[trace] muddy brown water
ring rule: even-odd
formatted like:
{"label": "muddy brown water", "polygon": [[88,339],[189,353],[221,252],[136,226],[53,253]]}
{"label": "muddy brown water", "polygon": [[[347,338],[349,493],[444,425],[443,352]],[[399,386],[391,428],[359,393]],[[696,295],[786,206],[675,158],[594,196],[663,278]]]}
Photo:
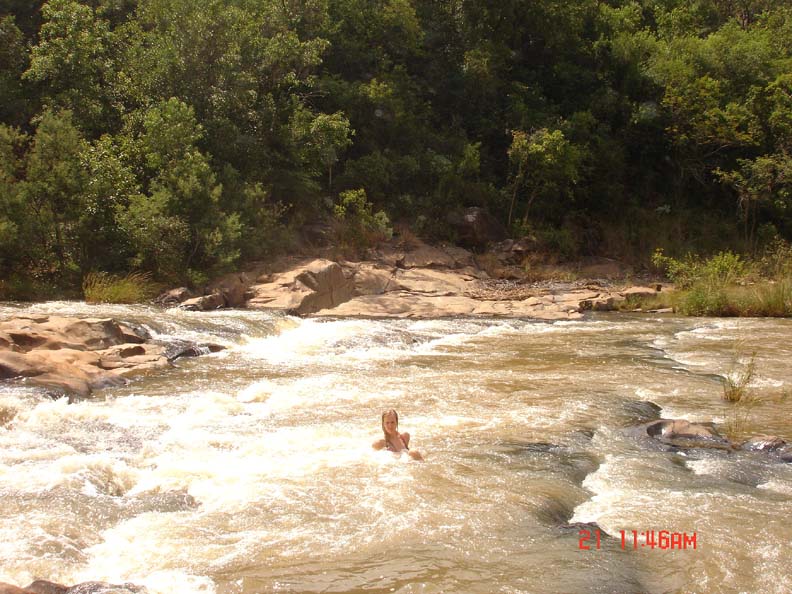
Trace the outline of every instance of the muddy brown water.
{"label": "muddy brown water", "polygon": [[[787,320],[709,319],[604,314],[574,322],[543,323],[525,320],[304,320],[254,311],[189,312],[62,302],[0,307],[0,315],[36,312],[113,317],[143,323],[157,335],[223,343],[228,349],[99,393],[94,400],[68,404],[17,382],[0,384],[0,580],[23,585],[38,577],[68,583],[95,579],[146,585],[151,593],[249,594],[262,592],[543,593],[789,592],[792,584],[789,518],[792,511],[792,467],[761,454],[699,450],[669,452],[634,440],[623,429],[653,417],[646,400],[660,405],[662,417],[714,422],[740,434],[772,433],[792,441],[792,398],[780,398],[792,384],[792,322]],[[422,464],[371,449],[382,409],[398,409],[402,427],[428,460]],[[749,389],[760,401],[749,410],[722,402],[722,376],[744,370],[754,352],[756,372]]]}

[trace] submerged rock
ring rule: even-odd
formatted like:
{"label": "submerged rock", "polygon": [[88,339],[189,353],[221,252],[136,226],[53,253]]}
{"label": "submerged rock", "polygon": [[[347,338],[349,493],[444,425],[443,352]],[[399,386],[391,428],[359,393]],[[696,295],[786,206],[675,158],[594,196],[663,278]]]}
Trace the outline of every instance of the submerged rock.
{"label": "submerged rock", "polygon": [[213,343],[199,344],[186,341],[178,341],[162,345],[166,348],[164,353],[168,361],[172,362],[180,358],[189,357],[196,357],[225,350],[225,347]]}
{"label": "submerged rock", "polygon": [[209,311],[226,307],[227,305],[227,301],[221,292],[216,292],[208,295],[193,298],[182,302],[179,307],[186,310],[195,311]]}
{"label": "submerged rock", "polygon": [[651,438],[665,445],[683,449],[700,448],[732,450],[733,446],[729,440],[720,435],[711,423],[692,423],[686,420],[674,419],[662,419],[646,423],[630,429],[629,433],[639,438]]}
{"label": "submerged rock", "polygon": [[792,463],[792,445],[782,438],[775,436],[755,436],[742,444],[741,448],[746,451],[758,452],[762,452],[770,454],[778,458],[783,462]]}

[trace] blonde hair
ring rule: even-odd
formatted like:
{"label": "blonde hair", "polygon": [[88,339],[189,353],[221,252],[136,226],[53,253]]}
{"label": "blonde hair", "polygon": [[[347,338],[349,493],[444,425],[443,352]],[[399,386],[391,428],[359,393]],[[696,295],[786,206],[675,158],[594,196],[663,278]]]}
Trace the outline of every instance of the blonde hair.
{"label": "blonde hair", "polygon": [[396,420],[397,426],[397,430],[399,421],[398,414],[394,409],[390,409],[382,413],[381,418],[381,423],[386,444],[388,444],[388,435],[385,429],[384,425],[385,417],[390,415],[394,415]]}

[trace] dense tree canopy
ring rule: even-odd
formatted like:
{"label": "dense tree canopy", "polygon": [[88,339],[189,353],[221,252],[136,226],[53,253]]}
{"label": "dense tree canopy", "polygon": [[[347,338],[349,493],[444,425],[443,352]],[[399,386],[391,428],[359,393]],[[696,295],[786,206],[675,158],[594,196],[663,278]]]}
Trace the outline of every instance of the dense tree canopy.
{"label": "dense tree canopy", "polygon": [[362,211],[408,225],[428,238],[455,239],[446,215],[465,206],[486,206],[515,235],[531,234],[547,241],[548,250],[563,236],[566,257],[598,253],[640,259],[659,246],[671,250],[757,247],[771,239],[792,237],[792,0],[501,0],[205,0],[49,0],[45,2],[0,1],[0,270],[3,276],[74,286],[89,271],[147,270],[164,280],[194,280],[281,248],[306,224],[348,208],[352,196]]}

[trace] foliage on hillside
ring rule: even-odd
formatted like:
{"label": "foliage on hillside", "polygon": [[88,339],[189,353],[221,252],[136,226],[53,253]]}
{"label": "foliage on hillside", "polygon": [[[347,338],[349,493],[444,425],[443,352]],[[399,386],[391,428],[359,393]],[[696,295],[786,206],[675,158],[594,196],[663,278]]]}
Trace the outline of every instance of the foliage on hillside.
{"label": "foliage on hillside", "polygon": [[144,271],[165,282],[198,278],[288,246],[290,235],[320,217],[351,228],[337,233],[351,246],[384,233],[392,220],[430,238],[454,240],[446,215],[459,207],[485,206],[517,235],[549,233],[571,238],[566,255],[644,256],[659,246],[675,257],[688,251],[756,251],[773,240],[792,236],[792,0],[586,0],[486,1],[480,0],[204,0],[8,0],[0,14],[0,271],[5,287],[36,286],[79,287],[88,273]]}

